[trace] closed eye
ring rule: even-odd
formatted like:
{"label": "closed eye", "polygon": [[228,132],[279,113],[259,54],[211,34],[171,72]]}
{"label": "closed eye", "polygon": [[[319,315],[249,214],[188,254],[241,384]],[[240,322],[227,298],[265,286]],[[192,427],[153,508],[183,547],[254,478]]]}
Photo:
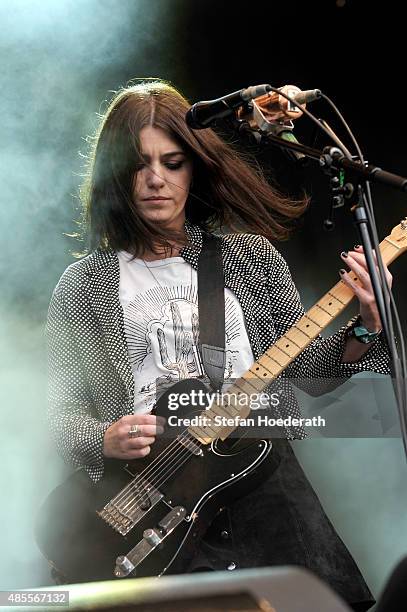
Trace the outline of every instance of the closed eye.
{"label": "closed eye", "polygon": [[[173,171],[181,169],[181,168],[184,164],[184,160],[179,160],[181,161],[167,162],[164,164],[166,168]],[[137,173],[138,172],[140,171],[145,167],[149,165],[146,163],[141,163],[141,162],[137,164],[135,169]]]}
{"label": "closed eye", "polygon": [[184,162],[185,161],[179,161],[175,162],[167,162],[165,165],[168,169],[172,170],[176,170],[180,169],[183,166]]}

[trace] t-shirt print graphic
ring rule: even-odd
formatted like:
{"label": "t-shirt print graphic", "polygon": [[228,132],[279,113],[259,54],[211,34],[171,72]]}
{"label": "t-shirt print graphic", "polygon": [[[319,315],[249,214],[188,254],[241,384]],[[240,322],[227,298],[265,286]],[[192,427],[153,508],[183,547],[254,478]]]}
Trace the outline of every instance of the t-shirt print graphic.
{"label": "t-shirt print graphic", "polygon": [[[203,375],[198,352],[199,336],[199,322],[196,286],[177,285],[173,286],[155,287],[137,295],[124,308],[124,323],[130,361],[133,371],[135,383],[135,412],[145,412],[151,410],[159,396],[178,381]],[[226,325],[225,331],[226,366],[225,371],[225,381],[233,376],[234,366],[239,356],[238,342],[241,334],[242,321],[238,317],[236,304],[226,295],[225,304]]]}

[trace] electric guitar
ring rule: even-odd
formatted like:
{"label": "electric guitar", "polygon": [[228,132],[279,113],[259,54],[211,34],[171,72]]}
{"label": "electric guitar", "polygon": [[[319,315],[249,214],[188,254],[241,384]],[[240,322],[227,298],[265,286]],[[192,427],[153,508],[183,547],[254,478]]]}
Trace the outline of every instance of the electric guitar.
{"label": "electric guitar", "polygon": [[[97,483],[92,483],[83,469],[78,470],[52,492],[41,507],[36,523],[36,541],[43,554],[69,583],[139,576],[160,576],[166,573],[182,573],[206,529],[222,506],[247,493],[265,479],[277,465],[270,439],[236,440],[230,436],[237,428],[241,419],[246,419],[250,412],[250,402],[239,401],[255,393],[261,393],[344,309],[354,297],[352,291],[340,280],[238,379],[227,393],[236,400],[226,404],[214,402],[198,414],[188,405],[177,417],[191,414],[199,417],[175,437],[157,439],[148,457],[128,462],[113,460],[106,461],[104,477]],[[379,245],[385,263],[389,264],[407,249],[407,217]],[[157,403],[157,412],[168,404],[169,393],[207,393],[205,385],[199,379],[187,379],[178,383],[165,392]]]}

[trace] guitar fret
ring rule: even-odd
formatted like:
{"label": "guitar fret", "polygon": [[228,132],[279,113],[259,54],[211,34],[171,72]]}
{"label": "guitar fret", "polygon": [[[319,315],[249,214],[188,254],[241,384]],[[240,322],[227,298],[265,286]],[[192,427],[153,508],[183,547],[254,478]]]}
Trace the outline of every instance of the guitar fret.
{"label": "guitar fret", "polygon": [[[223,418],[228,418],[236,415],[229,413],[231,412],[226,411],[224,406],[220,406],[219,404],[214,405],[208,412],[207,410],[205,414],[212,413],[216,416],[220,416]],[[212,415],[210,414],[210,418],[212,418]]]}
{"label": "guitar fret", "polygon": [[341,311],[343,307],[342,303],[334,297],[331,297],[330,295],[326,295],[316,303],[319,305],[332,315],[334,315]]}
{"label": "guitar fret", "polygon": [[331,320],[333,318],[333,314],[324,306],[320,303],[322,302],[318,302],[316,305],[316,307],[317,307],[327,314]]}
{"label": "guitar fret", "polygon": [[[253,373],[249,371],[244,376],[246,380],[250,378],[250,381],[253,387],[253,390],[257,393],[262,391],[268,383],[272,377],[269,372],[264,372],[264,377],[262,378]],[[268,373],[268,378],[267,376]]]}
{"label": "guitar fret", "polygon": [[[273,367],[277,366],[280,371],[284,366],[278,362],[279,361],[268,352],[266,351],[262,357],[259,361],[263,367],[271,373],[270,367],[272,366]],[[272,352],[270,348],[269,351],[271,351]]]}
{"label": "guitar fret", "polygon": [[390,244],[398,250],[401,248],[399,245],[398,245],[392,240],[388,237],[387,236],[384,240],[388,243]]}
{"label": "guitar fret", "polygon": [[303,316],[294,326],[305,334],[309,339],[313,339],[317,336],[321,329],[318,325],[313,322],[307,315],[303,315]]}
{"label": "guitar fret", "polygon": [[245,390],[245,386],[249,386],[249,387],[253,388],[253,385],[252,385],[250,380],[241,378],[240,378],[235,381],[235,382],[232,388],[233,390],[233,387],[237,387],[238,390],[244,394],[250,393],[250,388],[248,392]]}
{"label": "guitar fret", "polygon": [[319,302],[316,305],[317,307],[326,314],[327,314],[329,318],[329,322],[330,320],[335,318],[337,314],[341,311],[337,310],[336,309],[334,313],[324,306]]}
{"label": "guitar fret", "polygon": [[[275,372],[271,368],[263,366],[259,359],[242,378],[246,379],[246,374],[256,377],[263,382],[266,377],[271,375],[273,377],[277,376],[281,369],[278,363],[274,360],[273,360],[277,367],[277,371]],[[275,365],[274,368],[275,370]]]}
{"label": "guitar fret", "polygon": [[[206,419],[205,424],[201,427],[195,427],[193,428],[204,432],[206,435],[206,439],[213,440],[221,436],[224,431],[224,427],[221,426],[212,421],[213,416],[205,414]],[[209,424],[208,422],[209,419]]]}
{"label": "guitar fret", "polygon": [[[224,413],[227,417],[230,417],[235,416],[234,412],[227,409],[231,406],[227,405],[228,406],[222,405],[222,407],[220,407],[217,403],[216,406],[218,408],[221,408]],[[215,412],[215,414],[219,414],[220,413]],[[213,408],[210,409],[213,410]],[[233,408],[232,409],[233,411]]]}
{"label": "guitar fret", "polygon": [[348,304],[339,299],[338,295],[333,293],[333,291],[336,289],[334,288],[326,294],[334,300],[338,301],[340,303],[341,307],[341,308],[346,306]]}
{"label": "guitar fret", "polygon": [[273,346],[277,346],[281,352],[282,351],[285,354],[291,359],[297,356],[299,347],[293,342],[287,340],[287,334],[285,334],[280,338],[279,338]]}
{"label": "guitar fret", "polygon": [[[270,370],[271,366],[275,369],[276,365],[279,371],[275,374],[273,371],[273,375],[277,375],[289,362],[290,358],[279,350],[278,354],[274,347],[272,349],[268,349],[264,354],[260,360],[260,362],[265,368]],[[281,360],[278,359],[279,356],[282,356]],[[280,362],[283,361],[283,363]]]}
{"label": "guitar fret", "polygon": [[250,380],[248,379],[239,378],[229,390],[230,393],[236,393],[236,395],[249,396],[253,391],[253,390],[257,391],[256,387],[252,384]]}
{"label": "guitar fret", "polygon": [[352,290],[348,287],[341,281],[341,282],[337,284],[334,288],[335,292],[335,297],[339,300],[345,305],[348,305],[354,296]]}
{"label": "guitar fret", "polygon": [[306,312],[303,316],[305,318],[312,322],[318,329],[319,330],[318,333],[320,332],[323,327],[323,326],[318,323],[313,317],[318,315],[317,314],[315,311],[316,306],[314,306]]}
{"label": "guitar fret", "polygon": [[342,311],[345,305],[333,295],[331,293],[327,293],[320,301],[319,299],[318,305],[326,310],[330,314],[334,317]]}
{"label": "guitar fret", "polygon": [[332,320],[332,316],[324,309],[318,304],[316,304],[313,308],[313,310],[315,309],[319,309],[317,310],[319,311],[315,312],[315,316],[319,319],[323,320],[319,322],[319,326],[322,328],[329,324]]}
{"label": "guitar fret", "polygon": [[303,336],[307,342],[309,339],[304,332],[294,326],[287,331],[283,337],[286,337],[290,341],[297,346],[299,350],[301,350],[303,345],[304,340],[300,337]]}
{"label": "guitar fret", "polygon": [[288,350],[291,351],[286,353],[289,358],[289,360],[286,366],[285,367],[295,359],[300,353],[302,349],[298,345],[293,343],[294,342],[287,342],[286,337],[284,336],[279,339],[279,342],[284,343],[285,348],[287,351],[287,344],[288,346]]}
{"label": "guitar fret", "polygon": [[282,368],[286,367],[291,360],[291,355],[286,352],[280,348],[276,343],[264,354],[268,357],[274,360]]}
{"label": "guitar fret", "polygon": [[256,379],[262,381],[265,376],[271,372],[264,370],[266,369],[262,367],[259,362],[256,362],[248,371],[242,378],[246,380],[250,379],[253,385],[253,383]]}

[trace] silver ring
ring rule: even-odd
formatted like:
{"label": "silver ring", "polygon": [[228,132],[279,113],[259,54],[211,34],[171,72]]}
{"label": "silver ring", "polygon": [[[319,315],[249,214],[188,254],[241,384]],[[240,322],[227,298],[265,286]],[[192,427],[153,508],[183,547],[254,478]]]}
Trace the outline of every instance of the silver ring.
{"label": "silver ring", "polygon": [[133,438],[138,437],[139,433],[139,426],[136,424],[133,425],[132,424],[128,432],[128,436],[131,438]]}

